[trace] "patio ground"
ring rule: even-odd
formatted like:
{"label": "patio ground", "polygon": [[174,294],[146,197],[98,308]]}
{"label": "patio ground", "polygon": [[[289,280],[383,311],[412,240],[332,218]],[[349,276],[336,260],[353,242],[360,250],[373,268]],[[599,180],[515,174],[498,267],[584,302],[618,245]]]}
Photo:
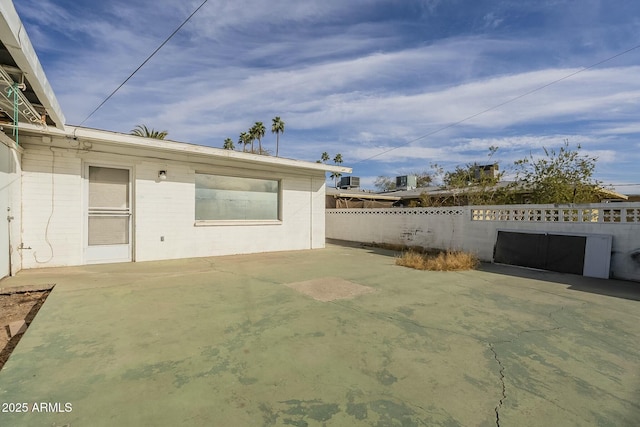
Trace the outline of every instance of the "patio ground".
{"label": "patio ground", "polygon": [[[485,264],[479,272],[423,272],[395,266],[392,252],[377,249],[332,245],[323,250],[32,270],[0,282],[0,287],[55,283],[54,289],[0,375],[0,425],[7,426],[374,426],[638,426],[640,419],[640,283],[599,280]],[[316,287],[334,298],[342,288],[355,295],[360,290],[370,291],[349,298],[323,302],[302,292]],[[27,413],[15,413],[17,403],[26,403]],[[349,287],[351,283],[372,288]]]}

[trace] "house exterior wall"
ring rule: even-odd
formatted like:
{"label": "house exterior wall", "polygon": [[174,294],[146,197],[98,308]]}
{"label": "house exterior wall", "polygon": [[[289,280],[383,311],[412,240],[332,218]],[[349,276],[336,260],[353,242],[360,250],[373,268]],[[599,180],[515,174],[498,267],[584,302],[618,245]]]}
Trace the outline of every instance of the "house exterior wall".
{"label": "house exterior wall", "polygon": [[[273,251],[324,248],[324,171],[272,172],[239,162],[237,167],[149,159],[144,157],[98,153],[91,150],[76,150],[25,144],[23,167],[23,226],[22,241],[27,249],[23,250],[23,267],[28,268],[79,265],[83,264],[86,235],[86,180],[84,176],[87,165],[130,168],[132,179],[132,221],[133,261],[143,261]],[[195,180],[196,172],[281,180],[281,222],[277,224],[235,224],[195,225]],[[158,180],[159,170],[167,170],[167,180]]]}
{"label": "house exterior wall", "polygon": [[20,254],[18,247],[20,242],[21,206],[21,165],[22,149],[16,146],[15,142],[0,132],[0,279],[11,274],[15,274],[22,268]]}
{"label": "house exterior wall", "polygon": [[[245,172],[243,176],[271,179],[282,178],[281,212],[282,222],[278,224],[238,225],[195,225],[195,172],[227,174],[234,171],[187,165],[144,162],[135,167],[136,182],[134,211],[135,223],[135,260],[139,261],[274,251],[307,249],[324,247],[324,205],[317,202],[323,198],[324,178],[296,176],[261,172]],[[167,170],[167,180],[157,181],[158,170]]]}
{"label": "house exterior wall", "polygon": [[[573,207],[561,208],[551,205],[468,206],[453,208],[343,209],[326,209],[326,237],[366,243],[386,243],[418,246],[442,249],[462,250],[474,253],[483,261],[492,261],[498,230],[547,232],[552,233],[603,234],[612,236],[611,277],[640,281],[640,203],[588,204],[578,209]],[[529,217],[522,215],[525,211],[538,213]]]}
{"label": "house exterior wall", "polygon": [[23,157],[22,220],[22,258],[23,268],[66,266],[79,264],[83,253],[82,239],[83,233],[83,198],[81,174],[82,162],[75,154],[62,150],[37,147],[39,148],[26,148]]}

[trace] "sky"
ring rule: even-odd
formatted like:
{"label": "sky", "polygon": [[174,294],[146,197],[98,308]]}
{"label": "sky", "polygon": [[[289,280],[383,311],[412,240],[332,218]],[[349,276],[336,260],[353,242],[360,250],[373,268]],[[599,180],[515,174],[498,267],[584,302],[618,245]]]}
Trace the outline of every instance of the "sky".
{"label": "sky", "polygon": [[[622,192],[640,194],[640,2],[633,0],[269,0],[209,0],[192,19],[93,116],[86,117],[119,85],[201,4],[203,0],[19,0],[14,3],[69,124],[128,133],[138,124],[169,132],[167,139],[221,148],[226,137],[235,140],[258,120],[266,124],[265,148],[275,153],[275,136],[270,132],[272,119],[278,115],[286,124],[280,139],[279,156],[316,162],[325,150],[332,158],[339,152],[366,189],[372,189],[376,176],[392,177],[429,170],[434,163],[449,171],[462,164],[498,162],[509,178],[514,160],[542,155],[544,147],[557,150],[565,141],[598,159],[594,177]],[[488,156],[491,145],[500,148],[492,158]]]}

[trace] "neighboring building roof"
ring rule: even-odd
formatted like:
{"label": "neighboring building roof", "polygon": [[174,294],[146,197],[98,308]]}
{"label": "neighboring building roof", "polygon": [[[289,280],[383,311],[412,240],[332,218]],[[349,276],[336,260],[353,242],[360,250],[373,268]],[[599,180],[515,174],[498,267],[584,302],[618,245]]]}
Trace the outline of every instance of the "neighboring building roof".
{"label": "neighboring building roof", "polygon": [[344,189],[326,188],[326,196],[332,196],[340,198],[354,198],[372,200],[381,200],[396,201],[401,200],[401,196],[390,195],[378,193],[368,192],[363,190],[353,189]]}
{"label": "neighboring building roof", "polygon": [[606,198],[613,199],[617,199],[628,200],[629,196],[622,194],[610,189],[604,188],[600,188],[599,191],[602,195],[609,196]]}
{"label": "neighboring building roof", "polygon": [[[64,130],[51,128],[45,129],[39,126],[31,125],[23,125],[21,129],[22,134],[42,136],[42,145],[53,145],[63,148],[68,148],[114,154],[123,154],[144,157],[149,157],[152,150],[154,157],[168,160],[198,163],[198,161],[216,159],[222,162],[233,160],[249,163],[259,164],[263,168],[275,170],[286,168],[344,173],[352,173],[352,168],[325,164],[242,152],[167,140],[140,137],[128,134],[81,127],[66,126]],[[99,150],[92,146],[93,142],[101,145]]]}
{"label": "neighboring building roof", "polygon": [[[430,186],[407,190],[400,190],[382,193],[381,194],[398,196],[402,199],[414,199],[419,198],[422,194],[426,194],[430,196],[442,196],[459,195],[473,189],[473,187],[465,188],[444,189],[438,186]],[[608,199],[616,199],[627,200],[628,196],[606,188],[600,188],[599,191],[601,195]],[[500,181],[493,188],[497,189],[505,187],[512,184],[512,181]],[[526,193],[526,190],[522,190],[521,193]]]}
{"label": "neighboring building roof", "polygon": [[12,122],[13,101],[7,93],[6,89],[16,83],[25,83],[26,87],[19,92],[21,103],[19,122],[30,123],[39,123],[45,113],[46,124],[62,129],[65,123],[65,119],[60,107],[23,25],[11,1],[0,1],[0,107],[5,113],[0,118]]}

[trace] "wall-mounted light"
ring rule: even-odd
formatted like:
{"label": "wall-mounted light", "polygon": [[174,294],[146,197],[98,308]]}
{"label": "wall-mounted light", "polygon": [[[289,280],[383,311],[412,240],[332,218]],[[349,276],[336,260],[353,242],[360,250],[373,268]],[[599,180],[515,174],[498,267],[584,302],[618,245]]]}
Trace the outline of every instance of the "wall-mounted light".
{"label": "wall-mounted light", "polygon": [[161,180],[166,180],[167,176],[167,174],[166,170],[160,170],[158,174],[158,179]]}

